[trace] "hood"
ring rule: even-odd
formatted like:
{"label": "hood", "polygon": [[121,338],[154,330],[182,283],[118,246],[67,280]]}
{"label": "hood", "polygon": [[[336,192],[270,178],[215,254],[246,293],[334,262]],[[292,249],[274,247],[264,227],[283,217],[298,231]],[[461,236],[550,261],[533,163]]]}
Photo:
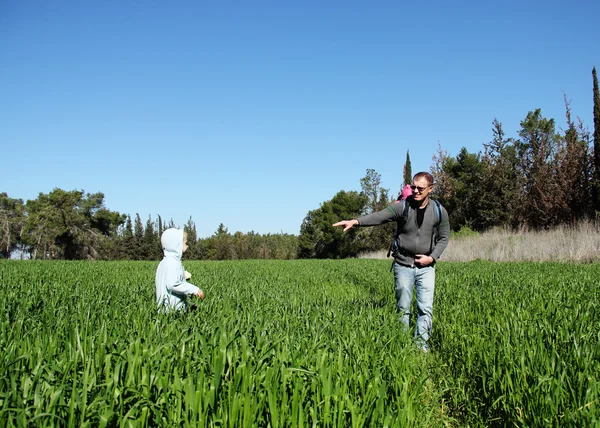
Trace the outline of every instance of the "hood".
{"label": "hood", "polygon": [[165,257],[174,257],[181,261],[183,249],[183,230],[175,228],[169,228],[162,233],[161,239],[161,243],[163,251]]}

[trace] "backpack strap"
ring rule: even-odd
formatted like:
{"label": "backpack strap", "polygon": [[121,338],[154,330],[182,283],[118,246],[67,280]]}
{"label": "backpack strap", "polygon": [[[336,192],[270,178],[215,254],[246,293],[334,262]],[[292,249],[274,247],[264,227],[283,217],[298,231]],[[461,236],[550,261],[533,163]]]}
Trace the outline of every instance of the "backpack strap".
{"label": "backpack strap", "polygon": [[434,209],[436,216],[436,222],[434,228],[434,232],[432,235],[431,244],[430,249],[432,250],[435,243],[439,234],[439,227],[441,222],[442,212],[442,208],[440,202],[436,200],[431,199],[434,203]]}
{"label": "backpack strap", "polygon": [[411,208],[411,204],[405,199],[400,202],[404,205],[403,206],[402,214],[400,218],[396,223],[396,227],[393,240],[390,244],[387,255],[388,259],[396,250],[398,236],[399,238],[400,229],[406,222],[410,213]]}
{"label": "backpack strap", "polygon": [[442,215],[441,208],[441,204],[436,200],[431,200],[434,202],[436,215],[436,228],[439,228],[439,223],[440,225]]}

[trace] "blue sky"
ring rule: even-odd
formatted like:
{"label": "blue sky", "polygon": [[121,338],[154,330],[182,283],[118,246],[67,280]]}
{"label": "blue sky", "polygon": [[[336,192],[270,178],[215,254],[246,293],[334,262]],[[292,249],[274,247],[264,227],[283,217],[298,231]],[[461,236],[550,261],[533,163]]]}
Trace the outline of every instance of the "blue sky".
{"label": "blue sky", "polygon": [[559,128],[565,126],[564,92],[571,102],[572,112],[592,130],[592,66],[600,67],[600,1],[484,1],[365,2],[267,1],[4,1],[0,2],[0,144],[3,155],[0,188],[14,198],[33,199],[56,188],[104,193],[107,208],[147,219],[158,215],[182,225],[192,216],[200,237],[211,236],[222,222],[231,232],[298,233],[304,216],[341,190],[360,190],[360,180],[370,167],[381,174],[383,187],[397,194],[408,149],[413,172],[430,169],[438,144],[454,157],[464,145],[470,152],[479,152],[492,137],[492,119],[501,121],[508,136],[515,137],[527,112],[541,107],[544,116],[554,118]]}

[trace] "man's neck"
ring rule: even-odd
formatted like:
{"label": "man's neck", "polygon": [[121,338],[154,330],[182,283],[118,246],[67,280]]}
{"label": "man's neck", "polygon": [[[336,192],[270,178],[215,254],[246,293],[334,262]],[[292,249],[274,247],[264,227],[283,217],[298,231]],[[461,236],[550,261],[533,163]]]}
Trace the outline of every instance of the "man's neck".
{"label": "man's neck", "polygon": [[426,197],[426,198],[419,202],[420,201],[415,201],[417,205],[417,208],[422,209],[426,207],[429,201],[429,196]]}

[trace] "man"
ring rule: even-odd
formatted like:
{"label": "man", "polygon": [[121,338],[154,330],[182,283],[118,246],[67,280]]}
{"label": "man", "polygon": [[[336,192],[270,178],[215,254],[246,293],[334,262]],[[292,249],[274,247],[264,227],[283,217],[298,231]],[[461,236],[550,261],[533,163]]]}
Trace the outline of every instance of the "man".
{"label": "man", "polygon": [[[418,172],[413,178],[411,186],[412,195],[402,202],[394,204],[381,211],[354,219],[337,222],[332,226],[344,226],[344,232],[354,227],[376,226],[396,220],[398,227],[393,266],[394,273],[397,308],[404,324],[409,328],[410,308],[414,286],[416,285],[418,314],[415,333],[416,342],[426,353],[429,349],[429,339],[432,327],[432,316],[435,281],[435,264],[447,246],[450,232],[447,210],[429,197],[434,188],[432,175],[426,172]],[[405,204],[411,204],[405,211]]]}

